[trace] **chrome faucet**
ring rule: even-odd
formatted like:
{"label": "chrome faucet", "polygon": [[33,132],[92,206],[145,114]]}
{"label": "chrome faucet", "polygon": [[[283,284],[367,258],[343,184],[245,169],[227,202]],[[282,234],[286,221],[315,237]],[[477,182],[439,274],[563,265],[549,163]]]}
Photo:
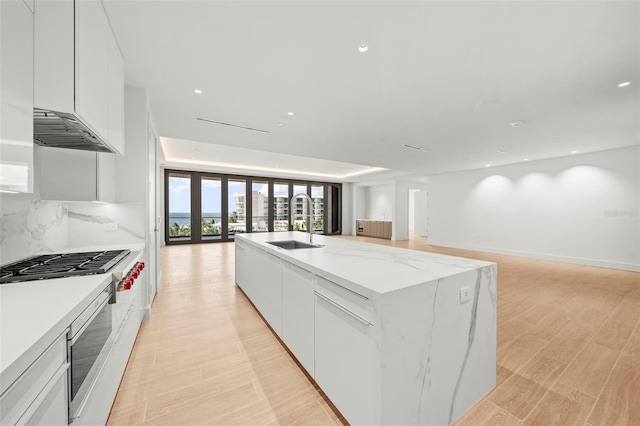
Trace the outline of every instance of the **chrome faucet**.
{"label": "chrome faucet", "polygon": [[299,214],[294,213],[294,201],[300,197],[304,197],[308,202],[307,219],[307,229],[309,233],[309,243],[311,244],[313,243],[312,238],[313,233],[311,228],[312,222],[311,224],[312,201],[311,197],[305,193],[298,193],[293,196],[290,201],[289,211],[290,213],[290,223],[293,227],[296,218]]}

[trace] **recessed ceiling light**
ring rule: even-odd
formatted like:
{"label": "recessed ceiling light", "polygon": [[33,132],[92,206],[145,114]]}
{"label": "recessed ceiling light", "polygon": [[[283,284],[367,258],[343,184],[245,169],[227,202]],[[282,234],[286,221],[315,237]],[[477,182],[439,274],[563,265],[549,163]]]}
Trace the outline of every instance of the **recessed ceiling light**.
{"label": "recessed ceiling light", "polygon": [[504,154],[507,152],[503,150],[501,150],[496,151],[500,154]]}
{"label": "recessed ceiling light", "polygon": [[202,90],[198,89],[194,89],[194,92],[197,94],[201,94],[203,93]]}
{"label": "recessed ceiling light", "polygon": [[284,123],[280,121],[281,122],[277,122],[278,127],[279,126],[283,126]]}
{"label": "recessed ceiling light", "polygon": [[626,81],[628,82],[625,82],[618,84],[618,87],[625,87],[630,85],[630,82]]}
{"label": "recessed ceiling light", "polygon": [[488,163],[484,166],[489,167],[492,165]]}
{"label": "recessed ceiling light", "polygon": [[287,113],[289,116],[293,116],[295,114],[293,112],[289,112]]}
{"label": "recessed ceiling light", "polygon": [[523,124],[525,122],[521,121],[514,121],[509,123],[512,127],[516,128]]}
{"label": "recessed ceiling light", "polygon": [[363,53],[368,51],[368,46],[365,44],[361,44],[358,48],[359,52]]}
{"label": "recessed ceiling light", "polygon": [[578,151],[575,150],[570,153],[575,154],[578,152]]}
{"label": "recessed ceiling light", "polygon": [[524,158],[523,161],[529,161],[529,159],[528,158]]}

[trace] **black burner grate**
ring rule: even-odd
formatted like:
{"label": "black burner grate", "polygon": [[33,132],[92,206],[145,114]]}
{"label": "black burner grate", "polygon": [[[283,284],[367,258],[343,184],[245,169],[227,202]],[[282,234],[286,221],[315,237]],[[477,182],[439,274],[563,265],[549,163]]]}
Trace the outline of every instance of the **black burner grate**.
{"label": "black burner grate", "polygon": [[105,273],[131,252],[128,250],[112,250],[110,251],[103,251],[42,255],[36,256],[7,265],[0,268],[0,284],[16,282],[73,276],[98,274]]}

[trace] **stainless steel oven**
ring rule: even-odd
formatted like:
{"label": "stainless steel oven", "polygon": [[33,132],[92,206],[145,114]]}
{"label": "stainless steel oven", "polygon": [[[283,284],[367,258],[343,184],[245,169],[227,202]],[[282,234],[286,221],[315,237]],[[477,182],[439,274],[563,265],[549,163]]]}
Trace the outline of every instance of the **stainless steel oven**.
{"label": "stainless steel oven", "polygon": [[69,375],[69,424],[80,416],[87,401],[111,351],[113,326],[112,317],[112,304],[115,300],[113,283],[109,281],[100,294],[73,322],[67,337],[68,355],[70,364]]}

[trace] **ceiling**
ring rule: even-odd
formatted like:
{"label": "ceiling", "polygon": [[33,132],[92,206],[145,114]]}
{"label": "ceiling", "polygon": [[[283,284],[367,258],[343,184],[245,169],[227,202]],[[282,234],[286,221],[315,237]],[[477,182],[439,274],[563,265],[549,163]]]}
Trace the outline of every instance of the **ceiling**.
{"label": "ceiling", "polygon": [[[362,165],[423,176],[439,173],[534,160],[640,144],[640,2],[634,1],[339,1],[136,1],[102,0],[126,62],[126,84],[147,88],[159,135],[172,140],[163,142],[168,163],[177,158],[181,164],[196,156],[203,163],[219,163],[220,146],[242,149],[230,157],[243,160],[242,165],[272,167],[279,158],[248,154],[247,149],[330,161],[299,160],[310,173],[345,175]],[[290,158],[282,156],[282,168],[290,167]],[[358,46],[366,43],[368,51],[360,54]],[[341,169],[335,162],[351,163]],[[625,80],[632,84],[618,88]]]}

